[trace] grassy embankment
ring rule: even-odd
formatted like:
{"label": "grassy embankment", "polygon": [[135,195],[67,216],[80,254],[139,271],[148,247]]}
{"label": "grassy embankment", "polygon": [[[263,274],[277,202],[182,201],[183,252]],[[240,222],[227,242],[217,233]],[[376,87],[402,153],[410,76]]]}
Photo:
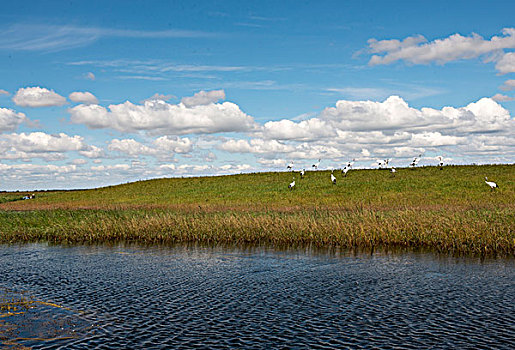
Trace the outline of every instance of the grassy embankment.
{"label": "grassy embankment", "polygon": [[[218,243],[255,243],[259,244],[332,246],[370,248],[377,247],[402,247],[425,248],[447,252],[488,255],[515,256],[515,165],[498,165],[494,166],[450,166],[440,170],[435,167],[399,169],[394,178],[388,171],[372,170],[352,170],[345,179],[338,173],[338,185],[331,185],[328,171],[308,172],[303,180],[295,173],[297,186],[293,192],[286,189],[293,176],[289,173],[263,173],[217,177],[180,178],[151,180],[92,190],[39,192],[34,200],[10,201],[24,195],[19,193],[0,193],[0,243],[16,242],[45,241],[59,243],[132,242],[151,243],[195,242]],[[493,193],[484,182],[484,176],[498,183],[501,187]]]}

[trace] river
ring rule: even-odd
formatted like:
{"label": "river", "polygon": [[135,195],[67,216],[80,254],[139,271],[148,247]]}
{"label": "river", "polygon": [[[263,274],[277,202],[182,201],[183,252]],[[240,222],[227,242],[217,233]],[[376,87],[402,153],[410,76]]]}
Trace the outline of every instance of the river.
{"label": "river", "polygon": [[5,347],[27,346],[35,349],[180,348],[309,349],[351,348],[406,349],[434,348],[515,349],[515,259],[486,260],[411,252],[376,252],[372,254],[308,249],[279,250],[265,247],[209,247],[194,245],[164,246],[55,246],[44,244],[0,245],[0,291],[4,301],[24,299],[26,303],[14,313],[0,318],[0,343]]}

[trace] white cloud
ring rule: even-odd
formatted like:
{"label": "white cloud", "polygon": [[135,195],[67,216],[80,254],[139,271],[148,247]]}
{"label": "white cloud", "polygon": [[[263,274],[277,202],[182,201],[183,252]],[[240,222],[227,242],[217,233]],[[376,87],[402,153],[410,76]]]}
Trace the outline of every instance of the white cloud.
{"label": "white cloud", "polygon": [[69,99],[74,102],[82,103],[87,104],[98,104],[98,100],[94,95],[89,92],[73,92],[69,95]]}
{"label": "white cloud", "polygon": [[416,109],[409,106],[401,97],[391,96],[383,102],[367,101],[351,101],[341,100],[336,103],[336,107],[325,108],[319,118],[337,129],[355,131],[371,131],[398,130],[405,129],[413,131],[420,130],[452,129],[456,132],[466,132],[499,131],[511,125],[509,112],[490,98],[485,98],[461,108],[445,107],[440,110],[429,108]]}
{"label": "white cloud", "polygon": [[34,158],[40,158],[49,161],[62,160],[66,158],[66,152],[76,152],[87,157],[88,153],[92,152],[98,147],[87,145],[84,141],[83,137],[76,135],[72,136],[62,133],[53,135],[42,132],[34,132],[30,133],[16,133],[0,135],[0,158],[5,159],[29,161]]}
{"label": "white cloud", "polygon": [[498,61],[496,65],[496,69],[500,72],[498,73],[501,74],[515,73],[515,52],[511,52],[503,55],[503,57]]}
{"label": "white cloud", "polygon": [[[368,42],[370,52],[376,54],[371,57],[369,64],[372,65],[390,64],[400,60],[413,64],[428,64],[434,62],[441,64],[453,61],[465,59],[470,59],[490,54],[497,54],[501,53],[506,49],[511,49],[515,48],[515,28],[505,28],[502,32],[503,36],[493,36],[490,40],[486,40],[481,36],[474,33],[470,36],[463,36],[459,34],[455,34],[443,39],[436,39],[430,42],[422,36],[408,37],[403,40],[382,40],[370,39]],[[502,75],[513,70],[513,53],[509,53],[504,55],[498,63],[496,67]]]}
{"label": "white cloud", "polygon": [[91,72],[87,72],[89,73],[86,73],[85,77],[86,79],[94,81],[96,78],[95,74]]}
{"label": "white cloud", "polygon": [[92,145],[89,145],[86,150],[79,151],[79,154],[83,155],[83,156],[97,160],[96,158],[100,158],[104,156],[105,154],[104,150],[96,146]]}
{"label": "white cloud", "polygon": [[146,155],[155,156],[161,159],[168,159],[173,157],[177,153],[185,154],[190,153],[193,149],[193,142],[188,138],[181,138],[175,137],[163,136],[153,140],[151,147],[144,144],[133,139],[125,139],[121,140],[117,139],[113,139],[108,146],[108,150],[123,153],[131,157],[137,157]]}
{"label": "white cloud", "polygon": [[287,161],[284,159],[271,159],[261,158],[257,160],[258,163],[265,167],[270,168],[285,168],[287,164]]}
{"label": "white cloud", "polygon": [[37,87],[29,87],[25,88],[20,88],[17,92],[13,98],[13,100],[17,105],[25,107],[40,107],[55,106],[59,106],[63,105],[67,103],[66,99],[53,91],[45,88]]}
{"label": "white cloud", "polygon": [[274,140],[253,139],[249,141],[243,140],[235,140],[231,139],[219,145],[219,149],[232,153],[246,153],[263,154],[272,154],[294,152],[296,148],[292,145],[287,145],[278,141]]}
{"label": "white cloud", "polygon": [[235,164],[237,165],[231,164],[227,164],[220,166],[219,169],[224,172],[233,173],[237,173],[254,169],[251,165],[247,164]]}
{"label": "white cloud", "polygon": [[158,169],[161,170],[169,171],[172,170],[172,171],[176,169],[176,168],[175,164],[163,164],[159,166]]}
{"label": "white cloud", "polygon": [[10,93],[8,91],[1,89],[0,90],[0,95],[10,95]]}
{"label": "white cloud", "polygon": [[225,94],[224,90],[214,90],[212,91],[201,91],[196,93],[191,97],[185,97],[180,101],[187,107],[191,107],[210,104],[218,102],[220,100],[225,100]]}
{"label": "white cloud", "polygon": [[19,164],[9,165],[0,163],[0,172],[9,172],[13,171],[19,174],[55,174],[59,174],[72,172],[76,170],[76,165],[67,165],[59,166],[50,164],[46,165],[26,164]]}
{"label": "white cloud", "polygon": [[113,139],[108,146],[108,150],[113,151],[124,153],[130,156],[149,155],[154,155],[156,152],[156,150],[144,145],[137,141],[133,139],[127,139],[121,140],[117,139]]}
{"label": "white cloud", "polygon": [[79,105],[69,109],[72,123],[86,124],[89,128],[109,128],[124,132],[148,131],[154,134],[160,134],[171,135],[196,133],[238,132],[251,130],[256,127],[253,118],[243,113],[236,104],[228,102],[188,107],[181,103],[174,105],[161,100],[146,101],[141,105],[137,105],[128,101],[122,104],[108,106],[110,110],[98,105]]}
{"label": "white cloud", "polygon": [[188,138],[171,137],[167,136],[162,136],[153,141],[154,146],[161,152],[165,154],[168,153],[190,153],[193,149],[193,142]]}
{"label": "white cloud", "polygon": [[126,164],[116,164],[114,165],[107,165],[93,166],[92,165],[91,170],[96,171],[108,171],[119,170],[126,171],[130,169],[131,167],[130,165]]}
{"label": "white cloud", "polygon": [[264,124],[263,131],[263,135],[267,138],[281,140],[289,140],[289,139],[301,141],[316,140],[336,136],[336,130],[324,121],[316,118],[297,122],[285,119],[278,121],[271,121]]}
{"label": "white cloud", "polygon": [[408,145],[415,147],[431,147],[450,146],[455,145],[466,142],[466,138],[457,136],[443,135],[438,132],[424,132],[419,134],[412,134],[411,139]]}
{"label": "white cloud", "polygon": [[468,154],[486,152],[497,152],[508,160],[514,153],[506,139],[511,135],[515,136],[515,121],[510,117],[509,112],[491,98],[484,98],[463,107],[446,107],[439,109],[410,107],[401,97],[393,96],[382,102],[368,101],[338,101],[335,107],[326,108],[316,117],[298,122],[284,120],[265,123],[259,131],[249,135],[257,138],[245,139],[226,139],[216,147],[221,150],[232,153],[254,154],[258,158],[258,163],[270,167],[282,167],[291,160],[295,160],[295,168],[310,167],[309,161],[321,158],[325,159],[323,167],[339,166],[341,162],[354,158],[360,158],[364,161],[378,158],[396,158],[409,164],[408,160],[419,154],[429,152],[440,153],[444,151],[451,154],[469,147]]}
{"label": "white cloud", "polygon": [[501,102],[506,102],[515,100],[515,97],[512,97],[501,94],[498,93],[491,97],[494,101]]}
{"label": "white cloud", "polygon": [[10,109],[4,108],[0,108],[0,132],[7,131],[12,131],[16,129],[22,122],[27,121],[27,119],[23,113],[18,113]]}
{"label": "white cloud", "polygon": [[143,103],[146,101],[157,101],[155,100],[162,101],[167,101],[175,97],[176,96],[169,94],[168,95],[156,93],[155,94],[148,98],[142,101],[141,103]]}
{"label": "white cloud", "polygon": [[79,159],[74,159],[72,160],[72,164],[77,165],[83,165],[87,163],[88,162],[84,159],[78,158]]}
{"label": "white cloud", "polygon": [[511,79],[504,82],[500,89],[504,91],[508,91],[515,90],[515,79]]}
{"label": "white cloud", "polygon": [[34,132],[32,133],[9,134],[1,136],[1,140],[8,143],[9,147],[14,148],[17,150],[25,152],[58,152],[77,151],[85,149],[88,147],[84,142],[82,137],[77,135],[73,136],[69,136],[63,133],[52,135],[41,132]]}

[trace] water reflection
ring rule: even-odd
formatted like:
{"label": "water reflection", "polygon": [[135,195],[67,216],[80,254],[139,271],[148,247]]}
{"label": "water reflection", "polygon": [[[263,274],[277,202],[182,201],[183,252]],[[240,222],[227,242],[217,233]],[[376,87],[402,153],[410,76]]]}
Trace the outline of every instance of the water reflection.
{"label": "water reflection", "polygon": [[480,260],[420,253],[378,252],[371,254],[348,251],[303,249],[276,250],[260,247],[208,247],[196,245],[184,245],[171,247],[113,246],[86,246],[68,247],[34,244],[17,246],[0,246],[0,286],[17,291],[26,291],[33,298],[64,306],[72,311],[62,315],[63,309],[49,308],[42,318],[72,321],[75,338],[46,341],[20,341],[24,345],[39,348],[185,348],[354,348],[358,347],[379,348],[462,348],[466,347],[511,348],[515,347],[515,260]]}

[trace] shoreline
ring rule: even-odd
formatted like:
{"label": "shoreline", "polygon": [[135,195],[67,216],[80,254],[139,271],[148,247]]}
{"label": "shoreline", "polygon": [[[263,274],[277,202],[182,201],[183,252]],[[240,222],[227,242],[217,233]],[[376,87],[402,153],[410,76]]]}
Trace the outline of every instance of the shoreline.
{"label": "shoreline", "polygon": [[[429,249],[438,252],[492,256],[515,257],[515,240],[513,231],[514,209],[496,211],[472,209],[459,212],[445,210],[426,212],[422,219],[416,210],[382,212],[375,210],[362,210],[346,212],[319,211],[315,212],[261,212],[194,212],[188,213],[158,209],[150,210],[99,210],[83,209],[78,210],[53,210],[0,213],[1,230],[0,243],[47,242],[54,244],[91,244],[111,242],[120,242],[150,244],[168,244],[192,242],[212,244],[242,244],[290,246],[304,246],[371,249],[378,247],[391,248]],[[10,219],[12,224],[7,229],[6,218]],[[417,225],[410,224],[416,219]]]}

